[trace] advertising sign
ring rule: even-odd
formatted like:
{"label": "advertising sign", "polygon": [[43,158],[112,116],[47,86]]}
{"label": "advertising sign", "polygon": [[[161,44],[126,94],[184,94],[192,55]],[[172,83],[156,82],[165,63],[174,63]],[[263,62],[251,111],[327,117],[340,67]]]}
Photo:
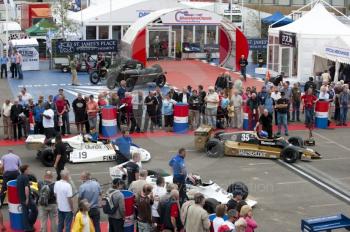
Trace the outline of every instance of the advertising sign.
{"label": "advertising sign", "polygon": [[345,58],[350,58],[350,50],[340,48],[332,47],[325,47],[325,53],[329,55]]}
{"label": "advertising sign", "polygon": [[183,45],[183,52],[186,53],[192,53],[201,52],[201,48],[200,43],[192,43],[184,42]]}
{"label": "advertising sign", "polygon": [[184,24],[195,25],[202,24],[206,25],[211,24],[217,25],[221,23],[222,18],[223,17],[212,12],[194,9],[185,9],[183,10],[178,10],[165,15],[161,16],[162,23],[165,24]]}
{"label": "advertising sign", "polygon": [[266,50],[267,48],[268,40],[266,39],[248,39],[249,49],[252,50]]}
{"label": "advertising sign", "polygon": [[22,68],[23,71],[32,70],[39,70],[39,53],[35,47],[17,47],[16,50],[21,54],[23,59]]}
{"label": "advertising sign", "polygon": [[289,32],[283,31],[279,31],[279,44],[285,46],[291,47],[295,47],[296,45],[296,33]]}
{"label": "advertising sign", "polygon": [[117,52],[117,40],[92,40],[70,41],[65,41],[59,40],[61,41],[57,41],[57,52],[60,54],[72,54],[83,53],[96,54],[100,52]]}

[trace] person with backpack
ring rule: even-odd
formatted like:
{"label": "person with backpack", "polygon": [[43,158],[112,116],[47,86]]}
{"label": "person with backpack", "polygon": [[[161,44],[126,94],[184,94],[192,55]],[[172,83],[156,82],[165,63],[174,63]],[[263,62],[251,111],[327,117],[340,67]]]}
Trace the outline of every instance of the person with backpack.
{"label": "person with backpack", "polygon": [[99,183],[91,178],[91,174],[89,172],[86,171],[82,172],[80,178],[83,183],[83,184],[80,185],[79,190],[79,200],[81,200],[85,199],[90,204],[88,212],[89,216],[92,221],[96,232],[100,232],[101,231],[100,226],[100,215],[99,202],[101,194],[101,188]]}
{"label": "person with backpack", "polygon": [[43,181],[39,181],[38,185],[39,193],[39,198],[38,202],[39,210],[39,218],[41,226],[40,231],[44,232],[48,231],[47,226],[48,217],[50,220],[50,225],[51,231],[57,231],[57,207],[56,198],[54,192],[54,186],[55,184],[53,180],[53,175],[52,171],[48,170],[46,170],[44,175],[44,179]]}
{"label": "person with backpack", "polygon": [[95,229],[92,221],[90,217],[89,216],[89,210],[90,206],[89,202],[85,199],[79,201],[79,205],[78,206],[79,210],[75,216],[75,217],[71,231],[76,232],[95,232]]}
{"label": "person with backpack", "polygon": [[102,208],[104,213],[108,215],[109,228],[109,232],[121,231],[125,231],[124,230],[125,208],[124,197],[120,190],[122,190],[124,183],[125,182],[120,179],[117,178],[112,180],[112,187],[108,190],[106,196],[102,198]]}

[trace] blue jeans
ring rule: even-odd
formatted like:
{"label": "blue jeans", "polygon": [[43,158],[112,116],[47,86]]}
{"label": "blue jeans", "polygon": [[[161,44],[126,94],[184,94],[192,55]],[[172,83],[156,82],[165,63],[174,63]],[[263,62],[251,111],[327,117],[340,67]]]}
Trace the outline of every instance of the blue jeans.
{"label": "blue jeans", "polygon": [[205,112],[207,120],[207,124],[215,129],[216,127],[216,122],[217,112],[217,108],[206,108]]}
{"label": "blue jeans", "polygon": [[281,127],[283,126],[284,128],[285,134],[288,134],[287,116],[287,113],[279,113],[278,111],[277,115],[278,123],[278,134],[282,133],[281,132]]}
{"label": "blue jeans", "polygon": [[23,77],[22,64],[16,64],[16,68],[18,73],[18,77],[19,79],[23,79]]}
{"label": "blue jeans", "polygon": [[340,122],[341,124],[345,124],[347,119],[347,117],[348,107],[340,107]]}
{"label": "blue jeans", "polygon": [[305,108],[305,124],[307,125],[311,125],[314,121],[314,108]]}
{"label": "blue jeans", "polygon": [[139,222],[137,223],[138,227],[138,232],[151,232],[152,230],[152,228],[150,224],[149,223]]}
{"label": "blue jeans", "polygon": [[64,227],[65,228],[65,232],[70,232],[71,228],[72,221],[73,217],[73,213],[71,212],[63,212],[58,210],[58,232],[63,232]]}
{"label": "blue jeans", "polygon": [[292,106],[293,108],[292,115],[292,119],[293,121],[298,120],[299,122],[300,118],[300,103],[298,100],[297,102],[293,102]]}

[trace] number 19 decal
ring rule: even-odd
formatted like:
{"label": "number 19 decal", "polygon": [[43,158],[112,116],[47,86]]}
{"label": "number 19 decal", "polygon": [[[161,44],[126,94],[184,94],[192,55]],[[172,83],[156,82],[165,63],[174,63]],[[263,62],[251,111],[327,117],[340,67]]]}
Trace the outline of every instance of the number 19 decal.
{"label": "number 19 decal", "polygon": [[84,152],[79,152],[79,159],[86,159],[87,157],[87,152],[83,151]]}

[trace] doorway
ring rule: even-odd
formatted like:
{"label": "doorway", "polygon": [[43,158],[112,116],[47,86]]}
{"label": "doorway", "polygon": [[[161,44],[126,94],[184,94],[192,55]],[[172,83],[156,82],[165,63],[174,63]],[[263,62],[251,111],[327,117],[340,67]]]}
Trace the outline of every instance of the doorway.
{"label": "doorway", "polygon": [[150,26],[148,29],[146,40],[147,54],[147,59],[152,59],[159,60],[157,59],[175,58],[176,48],[176,33],[175,31],[171,31],[171,27],[167,26]]}

